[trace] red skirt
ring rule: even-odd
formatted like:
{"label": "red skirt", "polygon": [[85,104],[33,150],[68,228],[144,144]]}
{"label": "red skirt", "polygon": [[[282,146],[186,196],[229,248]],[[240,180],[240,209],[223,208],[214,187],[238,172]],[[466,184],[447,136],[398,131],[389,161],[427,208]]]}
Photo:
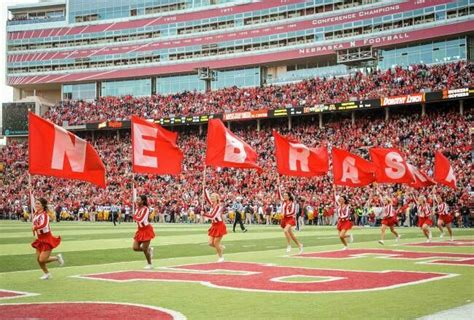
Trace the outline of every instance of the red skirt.
{"label": "red skirt", "polygon": [[420,227],[420,228],[425,224],[429,226],[432,226],[433,224],[432,220],[428,217],[419,217],[418,220],[418,227]]}
{"label": "red skirt", "polygon": [[148,225],[138,229],[135,234],[134,239],[135,240],[139,242],[144,242],[149,241],[155,238],[155,234],[152,225]]}
{"label": "red skirt", "polygon": [[288,217],[284,217],[282,218],[280,226],[284,229],[286,226],[287,225],[296,226],[296,221],[294,217],[290,216]]}
{"label": "red skirt", "polygon": [[446,215],[439,215],[439,218],[437,218],[445,223],[443,224],[449,224],[453,221],[454,217],[450,214]]}
{"label": "red skirt", "polygon": [[381,223],[384,225],[389,226],[387,227],[397,226],[398,219],[396,218],[398,217],[387,217],[383,219]]}
{"label": "red skirt", "polygon": [[55,248],[58,247],[61,241],[61,237],[54,237],[50,232],[42,234],[39,234],[37,239],[31,244],[32,247],[40,251],[41,252],[47,251],[51,251]]}
{"label": "red skirt", "polygon": [[343,220],[345,221],[339,220],[337,224],[337,230],[340,231],[344,230],[348,230],[352,229],[352,222],[349,220]]}
{"label": "red skirt", "polygon": [[226,234],[227,234],[226,226],[223,221],[218,221],[220,222],[213,222],[211,225],[211,226],[208,231],[208,236],[214,237],[217,238],[222,237]]}

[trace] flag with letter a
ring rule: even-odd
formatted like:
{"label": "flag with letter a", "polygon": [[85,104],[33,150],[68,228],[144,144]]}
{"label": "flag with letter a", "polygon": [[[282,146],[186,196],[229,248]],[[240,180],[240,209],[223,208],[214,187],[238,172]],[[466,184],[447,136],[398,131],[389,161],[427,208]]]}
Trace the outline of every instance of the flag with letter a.
{"label": "flag with letter a", "polygon": [[449,161],[442,153],[438,151],[435,155],[435,161],[434,180],[439,183],[447,186],[453,189],[456,189],[456,179],[454,174],[454,170]]}
{"label": "flag with letter a", "polygon": [[327,147],[314,148],[310,148],[295,140],[289,139],[282,136],[275,131],[273,131],[273,135],[275,144],[275,154],[278,172],[283,175],[292,176],[299,176],[312,177],[326,174],[329,168]]}
{"label": "flag with letter a", "polygon": [[341,185],[355,187],[359,187],[367,185],[375,181],[375,174],[376,168],[374,164],[362,158],[347,151],[333,147],[332,150],[333,165],[334,183],[337,185]]}
{"label": "flag with letter a", "polygon": [[210,166],[257,169],[260,173],[262,171],[261,167],[257,165],[257,153],[250,146],[224,126],[224,125],[220,119],[210,119],[208,125],[206,161],[206,165]]}
{"label": "flag with letter a", "polygon": [[29,115],[29,134],[28,138],[29,146],[29,170],[30,174],[53,176],[68,179],[75,179],[90,182],[102,188],[106,188],[105,173],[105,167],[100,158],[96,150],[87,142],[61,127],[54,124],[30,112]]}
{"label": "flag with letter a", "polygon": [[164,174],[176,175],[181,173],[182,169],[183,154],[176,144],[177,138],[177,133],[169,131],[158,124],[147,121],[136,116],[132,116],[131,120],[132,130],[132,168],[133,172],[141,173]]}

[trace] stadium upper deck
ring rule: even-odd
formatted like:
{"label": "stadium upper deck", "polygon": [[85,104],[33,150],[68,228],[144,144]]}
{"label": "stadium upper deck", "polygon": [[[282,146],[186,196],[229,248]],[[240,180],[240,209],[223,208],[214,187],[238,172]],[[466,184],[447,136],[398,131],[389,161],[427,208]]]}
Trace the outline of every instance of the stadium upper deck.
{"label": "stadium upper deck", "polygon": [[192,90],[216,89],[229,86],[258,86],[262,84],[301,79],[309,76],[346,74],[352,67],[378,66],[385,69],[395,65],[406,65],[416,63],[437,63],[470,58],[474,25],[474,0],[422,0],[400,1],[360,0],[278,0],[256,1],[200,0],[131,0],[109,1],[87,0],[64,0],[60,1],[44,1],[37,4],[9,7],[10,17],[7,26],[7,81],[15,90],[15,99],[30,95],[34,91],[53,101],[64,99],[92,99],[99,96],[132,94],[136,96]]}

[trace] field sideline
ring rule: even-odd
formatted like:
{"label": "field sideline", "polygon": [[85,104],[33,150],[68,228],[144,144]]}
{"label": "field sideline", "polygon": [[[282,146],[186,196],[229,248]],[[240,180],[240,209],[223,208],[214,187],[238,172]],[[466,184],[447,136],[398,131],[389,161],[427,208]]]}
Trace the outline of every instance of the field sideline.
{"label": "field sideline", "polygon": [[[121,271],[141,271],[145,264],[143,254],[131,250],[132,238],[136,228],[136,224],[128,223],[114,226],[110,223],[64,222],[52,224],[53,234],[62,236],[62,242],[56,253],[63,253],[66,261],[65,267],[59,268],[53,263],[49,265],[54,279],[47,281],[40,281],[41,272],[35,261],[34,249],[29,245],[33,241],[30,222],[0,221],[0,289],[33,293],[37,295],[4,300],[0,299],[0,304],[9,303],[83,301],[120,302],[154,306],[176,311],[190,319],[212,319],[224,317],[228,319],[350,319],[411,319],[474,302],[474,268],[473,264],[457,265],[422,263],[433,259],[418,260],[385,258],[371,256],[348,259],[317,259],[286,256],[286,245],[282,231],[278,226],[249,226],[249,233],[232,233],[228,224],[228,235],[224,238],[226,266],[239,266],[230,262],[245,262],[314,269],[365,271],[384,271],[389,270],[404,271],[412,273],[448,274],[448,277],[382,290],[355,292],[319,293],[259,292],[207,286],[197,282],[139,280],[128,282],[112,282],[75,277],[94,274]],[[194,264],[214,263],[217,259],[214,250],[207,246],[207,225],[154,224],[156,237],[152,243],[155,248],[154,273],[160,273],[158,268]],[[379,228],[365,228],[353,229],[355,242],[350,249],[371,249],[406,250],[411,252],[462,253],[474,255],[474,245],[459,246],[429,247],[408,246],[404,244],[423,242],[421,232],[414,228],[399,228],[402,238],[400,245],[396,245],[391,234],[387,234],[386,246],[382,247],[376,242],[379,238]],[[304,243],[305,253],[339,250],[342,248],[334,227],[321,227],[307,226],[296,236]],[[454,229],[456,239],[474,240],[474,229]],[[296,277],[284,281],[299,283],[325,281],[324,277]],[[434,242],[438,241],[439,232],[432,227]],[[238,287],[244,277],[240,276],[235,282]],[[2,313],[0,308],[0,318],[9,318],[8,314]],[[233,275],[227,269],[221,275]],[[292,255],[297,255],[297,249],[293,247]]]}

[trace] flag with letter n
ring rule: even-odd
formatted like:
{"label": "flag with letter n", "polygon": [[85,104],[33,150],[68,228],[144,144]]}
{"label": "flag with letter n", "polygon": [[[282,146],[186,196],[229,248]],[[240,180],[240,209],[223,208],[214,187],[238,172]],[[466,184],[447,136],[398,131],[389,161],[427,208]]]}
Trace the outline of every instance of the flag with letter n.
{"label": "flag with letter n", "polygon": [[38,175],[51,176],[68,179],[73,179],[90,182],[102,188],[106,188],[105,167],[96,150],[87,142],[61,127],[50,122],[30,112],[29,115],[29,134],[28,138],[29,146],[29,173],[33,175]]}

